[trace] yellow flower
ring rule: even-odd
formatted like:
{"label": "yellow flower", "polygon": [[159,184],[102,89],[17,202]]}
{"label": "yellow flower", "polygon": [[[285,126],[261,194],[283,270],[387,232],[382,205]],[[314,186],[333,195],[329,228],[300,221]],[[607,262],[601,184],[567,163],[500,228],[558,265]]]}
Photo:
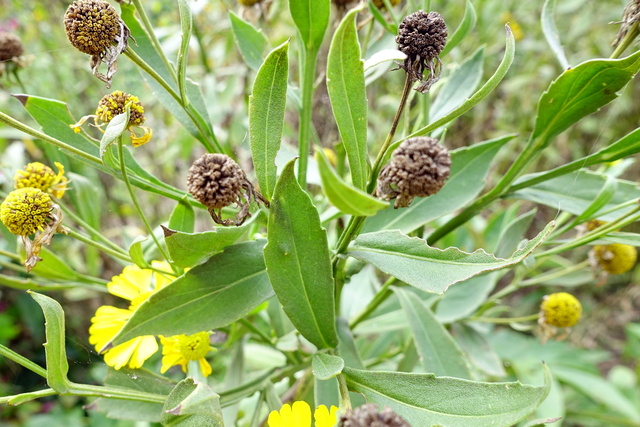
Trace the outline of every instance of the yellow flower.
{"label": "yellow flower", "polygon": [[[295,401],[292,406],[285,403],[279,411],[273,411],[268,415],[268,427],[311,427],[311,411],[309,405],[303,401]],[[333,427],[337,420],[337,414],[338,408],[332,405],[330,410],[324,405],[320,405],[315,411],[314,415],[315,423],[315,427]]]}
{"label": "yellow flower", "polygon": [[165,372],[171,367],[177,365],[181,366],[183,372],[187,373],[187,364],[191,361],[198,361],[201,373],[206,377],[212,373],[212,369],[205,357],[211,351],[216,351],[210,345],[209,332],[201,332],[191,335],[180,335],[169,337],[160,336],[163,347],[162,355],[163,353],[161,373]]}
{"label": "yellow flower", "polygon": [[49,167],[39,162],[34,162],[26,165],[24,170],[18,170],[14,177],[15,184],[13,188],[17,189],[29,187],[36,188],[50,194],[57,199],[61,199],[67,189],[68,180],[64,175],[64,169],[63,165],[57,162],[54,163],[58,170],[57,174]]}
{"label": "yellow flower", "polygon": [[[167,275],[151,269],[142,269],[134,265],[125,267],[120,275],[114,276],[107,286],[110,293],[132,302],[126,310],[110,306],[100,306],[91,320],[92,324],[89,330],[89,341],[95,348],[99,352],[113,339],[135,312],[139,305],[145,301],[149,296],[173,281],[173,277],[169,274],[170,266],[164,262],[155,261],[151,264],[156,270],[167,271]],[[141,336],[133,339],[109,349],[104,353],[104,359],[106,364],[118,369],[128,365],[132,369],[140,368],[146,360],[158,350],[158,345],[154,336]]]}
{"label": "yellow flower", "polygon": [[563,292],[555,293],[545,296],[541,305],[541,314],[540,319],[544,324],[556,327],[570,327],[575,325],[580,320],[582,309],[580,302],[573,295]]}
{"label": "yellow flower", "polygon": [[622,274],[631,270],[635,265],[637,258],[637,249],[633,246],[624,244],[614,243],[615,244],[603,245],[597,245],[593,247],[593,255],[598,265],[606,272],[612,274]]}

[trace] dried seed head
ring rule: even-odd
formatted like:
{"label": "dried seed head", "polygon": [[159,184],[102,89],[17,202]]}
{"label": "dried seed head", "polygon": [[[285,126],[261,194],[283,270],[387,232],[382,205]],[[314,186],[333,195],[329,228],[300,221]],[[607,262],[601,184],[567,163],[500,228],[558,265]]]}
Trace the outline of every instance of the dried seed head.
{"label": "dried seed head", "polygon": [[8,61],[21,56],[24,52],[24,48],[22,43],[18,36],[12,33],[6,32],[0,32],[0,62]]}
{"label": "dried seed head", "polygon": [[361,406],[341,416],[339,424],[340,427],[412,427],[409,423],[397,414],[390,408],[386,407],[383,411],[379,412],[376,404],[369,403]]}
{"label": "dried seed head", "polygon": [[33,162],[26,165],[23,170],[18,170],[14,177],[14,188],[17,189],[30,187],[38,189],[53,196],[58,199],[62,197],[67,189],[68,180],[64,175],[64,168],[59,162],[54,162],[58,170],[57,174],[49,167],[39,162]]}
{"label": "dried seed head", "polygon": [[633,246],[624,244],[614,243],[615,244],[603,245],[597,245],[593,247],[593,257],[595,258],[597,265],[609,274],[622,274],[628,272],[634,267],[637,259],[637,249]]}
{"label": "dried seed head", "polygon": [[[399,50],[408,55],[402,67],[413,79],[423,82],[416,90],[425,92],[439,79],[442,65],[438,56],[446,45],[447,33],[446,23],[440,14],[436,12],[425,12],[420,10],[405,17],[399,27],[396,39]],[[424,76],[425,71],[429,72],[428,76]]]}
{"label": "dried seed head", "polygon": [[35,234],[39,230],[43,230],[44,226],[50,219],[50,213],[53,208],[53,202],[48,194],[38,189],[29,187],[17,189],[11,192],[0,206],[0,218],[2,222],[12,234],[23,236],[27,236]]}
{"label": "dried seed head", "polygon": [[125,112],[126,103],[130,103],[129,126],[133,125],[140,126],[145,122],[144,109],[137,97],[121,91],[117,90],[103,97],[99,102],[95,114],[99,120],[105,123],[109,123],[114,117]]}
{"label": "dried seed head", "polygon": [[[373,0],[374,5],[378,8],[381,9],[386,8],[386,6],[383,0]],[[390,0],[389,3],[393,6],[395,6],[400,3],[401,0]]]}
{"label": "dried seed head", "polygon": [[623,11],[622,20],[619,22],[621,26],[616,38],[612,44],[613,47],[617,47],[627,34],[629,30],[636,22],[640,21],[640,0],[631,0],[625,7]]}
{"label": "dried seed head", "polygon": [[[109,88],[111,79],[117,70],[116,57],[127,48],[127,43],[130,36],[130,32],[115,10],[108,2],[101,0],[77,0],[68,7],[64,17],[65,32],[72,45],[82,52],[91,55],[90,64],[94,75],[106,83]],[[101,62],[106,62],[108,69],[106,76],[97,71]]]}
{"label": "dried seed head", "polygon": [[424,197],[435,194],[442,188],[450,175],[451,159],[449,152],[445,147],[439,144],[437,139],[426,137],[416,137],[404,141],[393,154],[389,163],[382,168],[378,180],[376,194],[384,200],[396,199],[394,207],[408,207],[415,197]]}
{"label": "dried seed head", "polygon": [[569,293],[561,292],[544,296],[540,309],[540,323],[546,325],[556,327],[570,327],[575,325],[579,320],[581,316],[582,308],[579,300]]}
{"label": "dried seed head", "polygon": [[[267,201],[256,191],[248,180],[244,172],[236,162],[227,155],[206,153],[195,161],[188,171],[187,180],[188,191],[197,200],[205,206],[216,223],[224,225],[241,225],[250,215],[249,211],[251,199],[262,201],[268,205]],[[234,219],[221,220],[221,209],[235,203],[241,210]]]}

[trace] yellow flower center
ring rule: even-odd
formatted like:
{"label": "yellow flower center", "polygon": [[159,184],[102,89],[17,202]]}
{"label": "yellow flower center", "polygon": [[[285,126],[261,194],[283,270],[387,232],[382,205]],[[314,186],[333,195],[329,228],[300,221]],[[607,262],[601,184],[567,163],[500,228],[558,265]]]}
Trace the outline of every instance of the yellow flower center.
{"label": "yellow flower center", "polygon": [[25,170],[18,170],[13,178],[15,182],[14,187],[16,189],[31,187],[47,192],[57,198],[61,198],[67,189],[66,185],[68,181],[64,175],[64,168],[60,163],[56,162],[55,164],[59,171],[57,174],[49,167],[39,162],[34,162],[26,165]]}
{"label": "yellow flower center", "polygon": [[594,246],[593,250],[596,260],[602,269],[611,274],[622,274],[627,272],[633,268],[637,259],[637,252],[635,247],[624,244],[614,243],[616,244]]}
{"label": "yellow flower center", "polygon": [[128,103],[130,103],[130,109],[129,126],[134,125],[138,126],[144,123],[145,119],[144,114],[144,109],[139,101],[138,97],[126,93],[118,90],[103,97],[99,102],[96,112],[98,119],[105,123],[109,123],[114,117],[125,112],[125,108]]}
{"label": "yellow flower center", "polygon": [[543,321],[545,324],[557,327],[571,327],[577,323],[581,316],[582,308],[580,302],[572,295],[564,292],[551,294],[545,297],[541,305],[541,313]]}
{"label": "yellow flower center", "polygon": [[183,335],[178,337],[177,348],[185,359],[190,360],[198,360],[206,356],[210,349],[209,332],[200,332],[189,336]]}
{"label": "yellow flower center", "polygon": [[36,233],[37,230],[42,230],[44,225],[51,219],[50,213],[53,208],[53,204],[49,195],[36,188],[27,187],[18,189],[11,192],[0,206],[0,219],[10,232],[16,235],[23,236],[28,236]]}

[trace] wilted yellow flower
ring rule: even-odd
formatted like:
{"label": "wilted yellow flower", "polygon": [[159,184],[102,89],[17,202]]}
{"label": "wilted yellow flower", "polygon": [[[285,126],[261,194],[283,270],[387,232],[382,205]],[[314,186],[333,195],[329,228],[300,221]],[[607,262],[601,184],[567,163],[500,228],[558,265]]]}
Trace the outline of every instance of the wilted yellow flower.
{"label": "wilted yellow flower", "polygon": [[161,373],[165,372],[172,366],[179,365],[182,367],[182,371],[186,373],[189,361],[198,361],[201,373],[205,377],[209,376],[212,372],[211,366],[206,359],[206,355],[211,351],[216,351],[210,345],[209,332],[201,332],[191,335],[180,335],[169,337],[159,336],[163,347],[162,355],[163,353]]}
{"label": "wilted yellow flower", "polygon": [[17,189],[30,187],[38,189],[49,194],[58,199],[62,198],[67,188],[68,179],[64,175],[64,169],[63,165],[57,162],[54,163],[58,170],[57,174],[49,167],[39,162],[33,162],[26,165],[24,170],[18,170],[14,177],[14,188]]}
{"label": "wilted yellow flower", "polygon": [[[273,411],[268,415],[268,427],[311,427],[311,410],[309,405],[303,401],[296,401],[291,405],[285,403],[279,411]],[[315,427],[333,427],[337,420],[337,414],[338,408],[332,405],[330,410],[324,405],[320,405],[314,412]]]}
{"label": "wilted yellow flower", "polygon": [[597,245],[593,247],[592,253],[597,265],[609,274],[622,274],[631,270],[635,265],[637,258],[637,251],[634,246],[617,243],[606,245]]}
{"label": "wilted yellow flower", "polygon": [[[134,265],[126,266],[120,275],[114,276],[107,286],[109,293],[118,296],[131,302],[127,309],[121,309],[110,306],[100,306],[91,320],[92,324],[89,330],[89,341],[99,353],[113,339],[135,312],[139,305],[146,301],[148,297],[174,280],[173,276],[169,273],[172,268],[165,262],[153,261],[152,266],[157,270],[167,272],[166,274],[150,269],[142,269]],[[133,339],[109,349],[104,353],[104,359],[106,364],[117,369],[127,365],[133,369],[140,368],[147,359],[157,351],[158,347],[157,342],[154,336],[141,336]]]}

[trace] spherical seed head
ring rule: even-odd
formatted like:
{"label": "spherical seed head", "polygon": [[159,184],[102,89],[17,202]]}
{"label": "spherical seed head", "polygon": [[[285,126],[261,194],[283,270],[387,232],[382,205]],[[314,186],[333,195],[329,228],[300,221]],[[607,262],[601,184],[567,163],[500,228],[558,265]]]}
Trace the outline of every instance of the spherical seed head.
{"label": "spherical seed head", "polygon": [[33,234],[38,230],[42,230],[45,224],[51,219],[50,214],[53,208],[53,204],[49,195],[36,188],[21,188],[11,192],[0,206],[0,219],[10,232],[16,235],[23,236],[28,236]]}
{"label": "spherical seed head", "polygon": [[[378,8],[386,8],[386,6],[383,0],[373,0],[374,5]],[[389,3],[393,6],[395,6],[400,3],[401,0],[390,0]]]}
{"label": "spherical seed head", "polygon": [[631,270],[635,265],[637,258],[637,251],[634,246],[623,244],[616,243],[608,245],[596,245],[593,249],[593,253],[598,264],[602,269],[611,274],[622,274]]}
{"label": "spherical seed head", "polygon": [[582,309],[580,302],[573,295],[563,292],[559,293],[555,293],[545,296],[541,305],[541,317],[544,324],[557,327],[570,327],[575,325],[580,320]]}
{"label": "spherical seed head", "polygon": [[14,177],[14,188],[17,189],[30,187],[38,189],[46,192],[49,187],[53,184],[57,176],[53,170],[47,166],[39,162],[34,162],[26,165],[24,170],[18,170]]}
{"label": "spherical seed head", "polygon": [[116,11],[108,2],[101,0],[75,0],[68,8],[65,14],[64,19],[65,30],[68,38],[72,45],[82,52],[91,55],[99,55],[113,45],[117,43],[116,37],[120,34],[120,18]]}
{"label": "spherical seed head", "polygon": [[430,137],[416,137],[404,141],[393,154],[389,163],[381,170],[378,180],[377,194],[387,201],[397,197],[395,207],[408,207],[414,197],[423,197],[435,194],[443,187],[450,174],[451,158],[447,149],[438,143],[438,140]]}
{"label": "spherical seed head", "polygon": [[436,12],[425,12],[420,10],[405,17],[399,26],[398,33],[396,40],[399,50],[406,54],[408,58],[413,61],[419,58],[428,60],[436,58],[445,46],[447,37],[447,30],[445,22],[441,15]]}
{"label": "spherical seed head", "polygon": [[243,193],[243,186],[247,180],[246,176],[238,164],[227,155],[215,153],[216,154],[207,153],[196,160],[190,168],[187,175],[187,185],[189,193],[197,200],[209,209],[220,209],[230,205],[241,200]]}
{"label": "spherical seed head", "polygon": [[390,408],[386,407],[383,411],[379,412],[377,405],[369,403],[361,406],[341,416],[339,424],[340,427],[412,427],[409,423],[397,414]]}
{"label": "spherical seed head", "polygon": [[0,61],[7,61],[20,56],[24,53],[24,48],[22,43],[18,36],[12,33],[6,32],[0,32]]}
{"label": "spherical seed head", "polygon": [[145,122],[144,109],[139,101],[138,97],[129,94],[118,90],[103,97],[99,102],[96,112],[98,119],[105,123],[109,123],[114,117],[125,112],[126,103],[130,103],[129,125],[141,125]]}

